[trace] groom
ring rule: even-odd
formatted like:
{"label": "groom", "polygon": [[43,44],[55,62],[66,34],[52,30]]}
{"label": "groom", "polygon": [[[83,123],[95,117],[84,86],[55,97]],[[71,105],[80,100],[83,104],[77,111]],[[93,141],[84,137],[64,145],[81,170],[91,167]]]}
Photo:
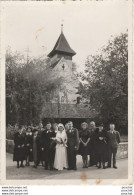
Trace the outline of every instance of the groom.
{"label": "groom", "polygon": [[68,129],[66,133],[67,133],[67,147],[68,145],[67,149],[68,163],[68,168],[69,166],[68,170],[77,170],[76,163],[76,155],[79,145],[79,136],[78,131],[77,129],[73,127],[73,125],[72,121],[69,121],[68,124]]}

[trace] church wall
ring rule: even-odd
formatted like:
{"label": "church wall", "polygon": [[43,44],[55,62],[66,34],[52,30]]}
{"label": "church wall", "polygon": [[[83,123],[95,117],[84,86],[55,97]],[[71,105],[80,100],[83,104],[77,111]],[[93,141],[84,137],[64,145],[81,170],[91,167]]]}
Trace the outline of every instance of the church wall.
{"label": "church wall", "polygon": [[[60,78],[61,80],[61,82],[59,86],[58,85],[58,89],[59,90],[55,89],[55,95],[57,92],[62,99],[62,96],[65,101],[59,100],[63,103],[65,103],[76,104],[77,100],[78,94],[76,94],[78,90],[79,84],[80,83],[77,78],[73,73],[72,68],[72,61],[70,60],[61,59],[61,60],[52,70],[51,75],[51,79],[55,79]],[[63,96],[61,95],[62,93],[63,95]],[[55,99],[54,97],[53,99]]]}

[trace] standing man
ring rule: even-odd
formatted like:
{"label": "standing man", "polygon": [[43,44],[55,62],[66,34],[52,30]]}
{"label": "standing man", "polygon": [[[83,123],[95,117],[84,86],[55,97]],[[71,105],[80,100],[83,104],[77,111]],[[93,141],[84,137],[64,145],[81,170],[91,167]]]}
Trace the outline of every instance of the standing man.
{"label": "standing man", "polygon": [[68,170],[77,170],[76,163],[76,154],[78,150],[79,146],[79,136],[78,131],[77,129],[73,127],[73,125],[72,121],[69,121],[68,124],[68,130],[66,131],[67,135],[67,147],[68,145],[67,149],[68,163],[68,168],[69,166]]}
{"label": "standing man", "polygon": [[115,126],[112,122],[110,125],[110,129],[107,133],[108,149],[108,167],[111,168],[111,159],[113,154],[113,168],[117,169],[116,162],[116,157],[118,145],[120,142],[120,136],[119,132],[115,130]]}
{"label": "standing man", "polygon": [[37,142],[38,154],[38,163],[39,165],[41,161],[42,166],[44,166],[44,151],[43,144],[42,133],[44,130],[42,122],[40,122],[38,128]]}
{"label": "standing man", "polygon": [[53,170],[54,161],[55,153],[55,149],[56,143],[54,139],[56,137],[56,133],[52,128],[52,127],[51,123],[48,122],[46,126],[46,129],[44,137],[45,137],[44,142],[45,140],[44,145],[44,149],[45,165],[45,166],[46,171],[49,167],[51,171],[52,170]]}

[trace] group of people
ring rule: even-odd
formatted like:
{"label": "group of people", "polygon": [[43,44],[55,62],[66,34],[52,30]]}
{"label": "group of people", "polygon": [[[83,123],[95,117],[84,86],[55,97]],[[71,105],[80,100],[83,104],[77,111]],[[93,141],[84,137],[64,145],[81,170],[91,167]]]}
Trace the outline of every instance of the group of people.
{"label": "group of people", "polygon": [[[73,127],[73,122],[69,121],[65,126],[61,123],[55,124],[54,128],[49,121],[44,128],[41,122],[38,127],[34,128],[29,126],[25,131],[23,126],[18,128],[18,130],[14,136],[14,141],[15,145],[14,148],[13,161],[17,161],[17,168],[21,167],[30,166],[30,162],[34,162],[34,168],[37,168],[40,163],[46,170],[61,170],[65,169],[72,170],[77,170],[76,155],[81,155],[83,162],[83,168],[87,168],[91,166],[95,166],[99,168],[111,168],[112,154],[113,156],[113,168],[117,168],[116,163],[116,157],[118,145],[120,142],[120,136],[119,132],[115,130],[115,126],[112,122],[109,127],[110,128],[107,132],[104,128],[102,123],[99,127],[96,127],[94,121],[90,122],[90,126],[85,122],[83,122],[79,130]],[[26,162],[24,166],[24,161]]]}

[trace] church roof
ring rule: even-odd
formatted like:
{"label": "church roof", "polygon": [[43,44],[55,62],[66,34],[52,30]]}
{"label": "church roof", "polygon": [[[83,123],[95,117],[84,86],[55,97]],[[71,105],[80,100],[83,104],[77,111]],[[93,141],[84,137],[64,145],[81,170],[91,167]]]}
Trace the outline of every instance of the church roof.
{"label": "church roof", "polygon": [[97,113],[93,110],[91,108],[84,106],[86,105],[76,104],[65,104],[51,103],[48,103],[44,104],[44,105],[42,109],[41,117],[44,118],[93,118],[95,117]]}
{"label": "church roof", "polygon": [[72,49],[71,48],[64,35],[62,31],[53,49],[48,55],[48,57],[52,57],[54,54],[59,52],[60,53],[64,53],[62,52],[70,54],[72,56],[76,54],[74,50]]}

